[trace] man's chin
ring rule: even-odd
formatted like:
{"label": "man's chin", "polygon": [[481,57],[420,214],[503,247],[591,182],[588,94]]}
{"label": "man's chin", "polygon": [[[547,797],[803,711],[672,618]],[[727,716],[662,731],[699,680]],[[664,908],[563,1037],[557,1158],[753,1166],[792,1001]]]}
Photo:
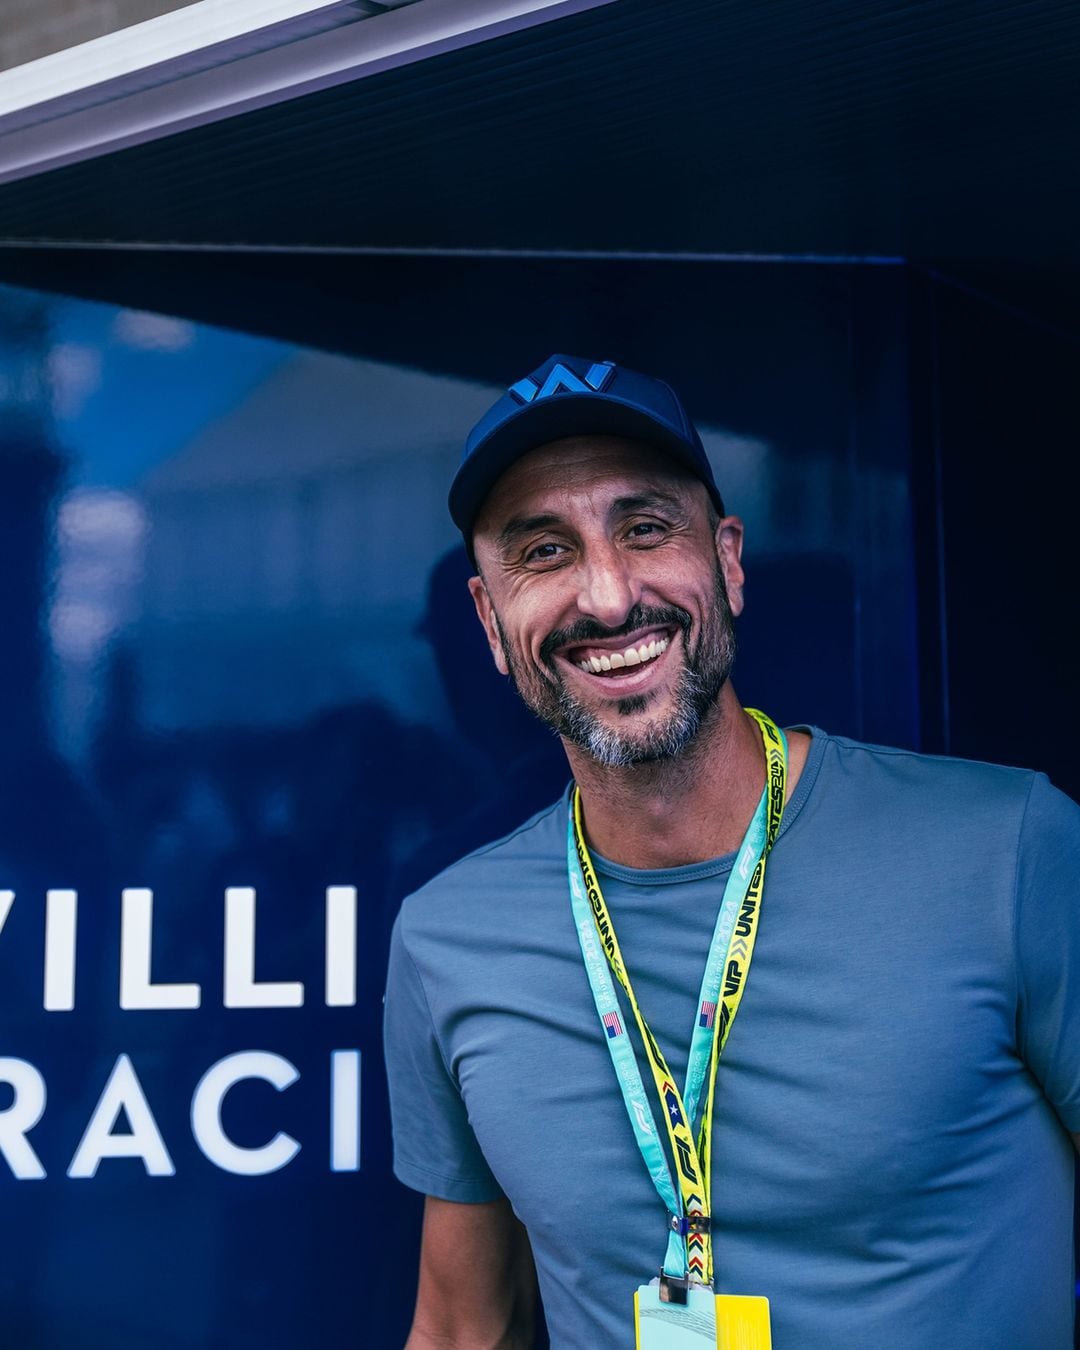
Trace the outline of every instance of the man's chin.
{"label": "man's chin", "polygon": [[[563,710],[566,714],[559,729],[562,736],[589,754],[600,764],[607,767],[631,767],[656,763],[675,758],[686,750],[700,731],[701,719],[686,709],[665,719],[650,719],[638,727],[627,726],[625,719],[641,709],[630,710],[615,721],[578,708]],[[635,696],[632,702],[637,703],[642,696]]]}
{"label": "man's chin", "polygon": [[629,767],[660,763],[682,754],[695,740],[726,676],[718,681],[708,700],[692,699],[684,687],[665,698],[660,689],[631,694],[591,707],[580,700],[560,678],[529,684],[521,678],[515,662],[510,663],[516,689],[530,710],[566,741],[585,751],[603,767]]}

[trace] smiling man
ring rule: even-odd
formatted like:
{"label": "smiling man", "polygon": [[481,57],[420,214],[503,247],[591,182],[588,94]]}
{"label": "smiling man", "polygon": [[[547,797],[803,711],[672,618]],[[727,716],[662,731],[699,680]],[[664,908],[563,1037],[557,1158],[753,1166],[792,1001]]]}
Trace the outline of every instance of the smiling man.
{"label": "smiling man", "polygon": [[508,391],[471,433],[449,503],[478,570],[469,586],[497,666],[563,742],[574,783],[561,800],[510,835],[462,860],[404,902],[392,945],[385,1023],[398,1176],[427,1195],[413,1349],[531,1346],[537,1274],[555,1350],[691,1347],[913,1350],[1069,1350],[1072,1344],[1072,1142],[1080,1126],[1080,812],[1039,774],[858,744],[806,726],[782,732],[763,714],[742,709],[730,679],[743,596],[742,523],[727,511],[697,433],[668,385],[610,363],[555,356]]}

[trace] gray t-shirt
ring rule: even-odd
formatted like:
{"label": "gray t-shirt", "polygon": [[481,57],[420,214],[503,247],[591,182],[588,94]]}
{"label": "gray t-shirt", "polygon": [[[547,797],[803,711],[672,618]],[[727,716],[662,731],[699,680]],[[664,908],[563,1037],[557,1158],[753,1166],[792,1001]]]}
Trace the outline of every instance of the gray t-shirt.
{"label": "gray t-shirt", "polygon": [[[769,862],[754,965],[718,1074],[714,1135],[714,1242],[718,1290],[770,1297],[775,1350],[930,1350],[1065,1350],[1073,1344],[1073,1147],[1066,1131],[1080,1132],[1080,810],[1039,774],[868,746],[817,732]],[[449,1200],[478,1203],[505,1194],[529,1231],[555,1350],[633,1346],[632,1291],[656,1273],[665,1251],[666,1217],[635,1144],[593,1004],[571,916],[566,875],[566,799],[500,841],[458,862],[406,901],[395,929],[385,1013],[397,1176],[410,1187]],[[732,856],[697,865],[643,872],[595,859],[640,1004],[681,1085],[711,929]]]}

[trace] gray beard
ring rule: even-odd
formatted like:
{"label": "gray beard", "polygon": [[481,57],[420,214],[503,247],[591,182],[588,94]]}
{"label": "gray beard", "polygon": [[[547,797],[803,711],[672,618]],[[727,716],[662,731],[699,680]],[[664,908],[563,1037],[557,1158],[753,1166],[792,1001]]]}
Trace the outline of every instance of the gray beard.
{"label": "gray beard", "polygon": [[[675,758],[691,746],[733,669],[736,646],[732,617],[720,568],[716,569],[716,605],[706,620],[694,650],[689,648],[690,615],[680,608],[635,606],[620,629],[608,630],[589,619],[550,635],[540,647],[546,671],[526,668],[515,653],[496,613],[496,620],[502,647],[516,691],[531,711],[559,735],[589,753],[599,765],[611,768],[631,767]],[[641,628],[675,624],[683,633],[684,661],[674,691],[674,708],[665,719],[652,721],[633,734],[605,724],[571,693],[554,664],[553,651],[568,644],[622,636]],[[615,702],[615,712],[626,718],[648,707],[648,695],[633,695]]]}

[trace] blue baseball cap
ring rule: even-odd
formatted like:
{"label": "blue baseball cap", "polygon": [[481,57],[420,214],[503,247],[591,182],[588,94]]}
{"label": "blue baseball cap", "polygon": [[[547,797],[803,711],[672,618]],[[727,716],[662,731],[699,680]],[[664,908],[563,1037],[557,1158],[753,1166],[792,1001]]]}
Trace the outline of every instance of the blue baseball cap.
{"label": "blue baseball cap", "polygon": [[699,436],[674,390],[664,382],[613,363],[556,354],[508,389],[471,430],[449,494],[449,509],[471,555],[474,524],[486,497],[499,477],[521,456],[540,445],[566,437],[594,434],[620,435],[649,443],[669,453],[703,482],[721,517],[727,513]]}

